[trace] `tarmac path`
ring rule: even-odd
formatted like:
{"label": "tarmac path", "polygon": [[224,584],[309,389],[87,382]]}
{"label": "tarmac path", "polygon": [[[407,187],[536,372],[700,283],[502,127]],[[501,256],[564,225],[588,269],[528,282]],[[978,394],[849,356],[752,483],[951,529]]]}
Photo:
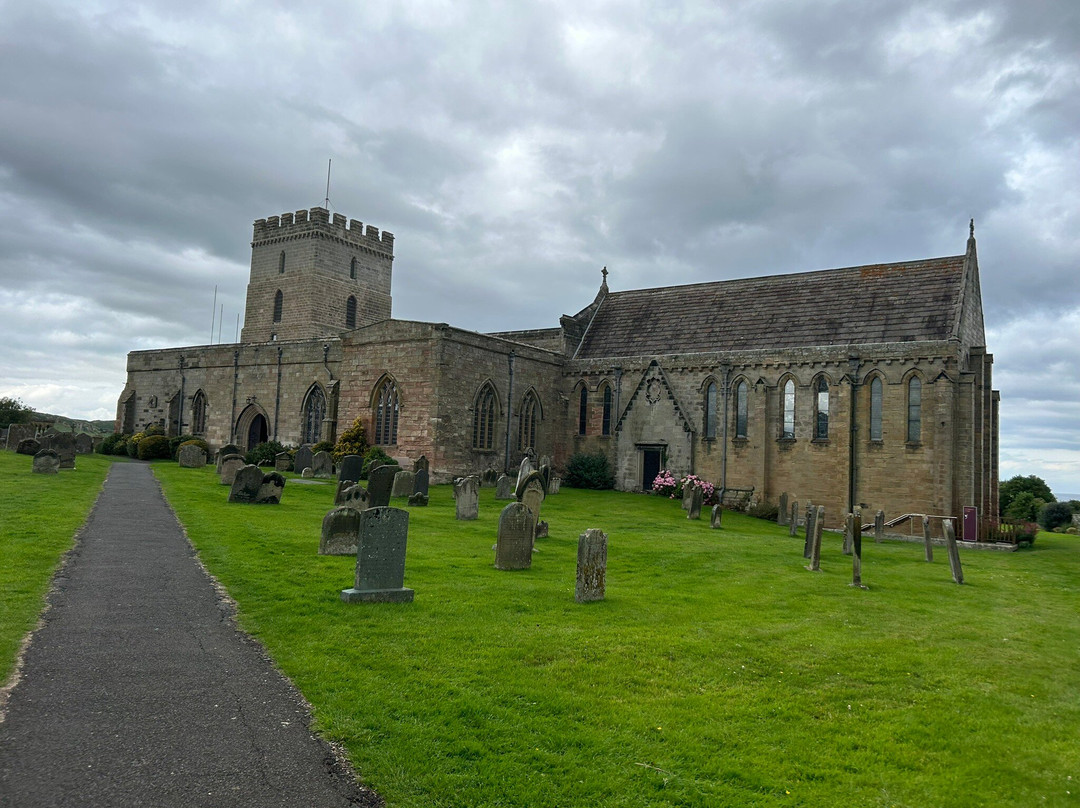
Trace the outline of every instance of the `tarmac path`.
{"label": "tarmac path", "polygon": [[119,462],[112,467],[103,490],[71,556],[55,580],[49,608],[27,651],[21,679],[11,694],[0,728],[0,805],[4,808],[124,806],[331,807],[382,804],[377,796],[357,785],[351,774],[338,765],[330,748],[308,731],[309,714],[296,690],[267,660],[259,646],[235,627],[229,611],[196,559],[147,464]]}

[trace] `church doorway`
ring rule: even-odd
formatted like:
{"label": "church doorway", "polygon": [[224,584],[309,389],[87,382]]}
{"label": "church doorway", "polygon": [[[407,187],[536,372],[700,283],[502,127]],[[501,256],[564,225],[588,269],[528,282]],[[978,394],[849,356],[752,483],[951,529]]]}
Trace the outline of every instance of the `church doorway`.
{"label": "church doorway", "polygon": [[650,491],[654,480],[661,470],[662,456],[662,448],[644,448],[642,460],[642,491]]}
{"label": "church doorway", "polygon": [[269,438],[268,421],[265,413],[258,404],[252,403],[243,411],[238,419],[235,432],[238,443],[242,444],[246,451],[249,451],[260,443],[266,442]]}
{"label": "church doorway", "polygon": [[261,414],[257,414],[251,421],[248,431],[247,447],[248,451],[253,449],[259,444],[268,441],[268,427],[266,418]]}

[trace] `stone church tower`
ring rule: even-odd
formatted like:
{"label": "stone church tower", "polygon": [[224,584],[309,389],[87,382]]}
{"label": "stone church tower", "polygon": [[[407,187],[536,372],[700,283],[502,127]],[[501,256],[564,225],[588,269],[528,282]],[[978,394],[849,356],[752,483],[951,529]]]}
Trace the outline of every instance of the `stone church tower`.
{"label": "stone church tower", "polygon": [[251,343],[336,337],[342,332],[390,318],[394,235],[353,219],[346,224],[345,216],[317,207],[254,221],[251,265],[241,343]]}

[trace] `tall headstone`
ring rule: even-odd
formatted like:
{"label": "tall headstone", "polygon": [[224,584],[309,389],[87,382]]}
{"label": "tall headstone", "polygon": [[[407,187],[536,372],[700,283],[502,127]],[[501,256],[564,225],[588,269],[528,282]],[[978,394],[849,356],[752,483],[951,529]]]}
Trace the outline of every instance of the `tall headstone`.
{"label": "tall headstone", "polygon": [[329,478],[333,476],[333,462],[332,455],[326,451],[321,451],[314,454],[311,466],[313,470],[315,478]]}
{"label": "tall headstone", "polygon": [[246,465],[235,472],[228,499],[229,503],[252,503],[256,501],[264,476],[262,471],[257,465]]}
{"label": "tall headstone", "polygon": [[93,440],[89,434],[81,433],[75,436],[75,448],[76,454],[90,454],[94,451]]}
{"label": "tall headstone", "polygon": [[498,477],[496,485],[496,500],[511,500],[516,498],[512,486],[512,481],[510,477],[504,474]]}
{"label": "tall headstone", "polygon": [[414,473],[418,473],[422,470],[430,474],[430,465],[426,455],[422,455],[419,459],[415,461],[413,471]]}
{"label": "tall headstone", "polygon": [[216,471],[220,474],[225,459],[232,455],[242,455],[240,447],[230,443],[221,447],[216,454],[215,459]]}
{"label": "tall headstone", "polygon": [[538,473],[535,473],[528,478],[519,494],[519,500],[528,507],[536,519],[539,519],[541,508],[545,498],[543,482]]}
{"label": "tall headstone", "polygon": [[577,571],[575,591],[575,602],[582,603],[601,600],[605,597],[607,552],[607,535],[598,529],[587,529],[579,538],[577,558]]}
{"label": "tall headstone", "polygon": [[928,563],[933,561],[933,553],[931,535],[930,519],[928,515],[923,515],[922,520],[922,525],[924,544],[925,559]]}
{"label": "tall headstone", "polygon": [[953,580],[957,584],[963,584],[964,580],[955,532],[955,525],[951,518],[942,519],[945,536],[946,546]]}
{"label": "tall headstone", "polygon": [[382,465],[369,472],[368,487],[368,499],[370,507],[384,507],[389,505],[394,478],[400,467],[396,465]]}
{"label": "tall headstone", "polygon": [[412,494],[421,494],[426,497],[429,495],[429,471],[425,468],[421,468],[415,472],[413,489]]}
{"label": "tall headstone", "polygon": [[32,466],[32,472],[39,474],[55,474],[59,471],[61,463],[59,453],[52,449],[42,449],[34,455]]}
{"label": "tall headstone", "polygon": [[532,561],[534,518],[527,506],[519,502],[507,504],[500,514],[495,552],[495,568],[501,570],[517,570],[530,568]]}
{"label": "tall headstone", "polygon": [[878,510],[875,515],[874,526],[875,542],[881,542],[884,538],[885,518],[883,510]]}
{"label": "tall headstone", "polygon": [[820,571],[820,554],[825,510],[824,506],[818,506],[815,513],[813,537],[811,543],[810,565],[806,567],[811,571]]}
{"label": "tall headstone", "polygon": [[322,530],[319,548],[319,555],[356,555],[360,528],[361,511],[350,507],[337,507],[327,513],[322,522]]}
{"label": "tall headstone", "polygon": [[479,478],[475,476],[468,476],[457,480],[453,483],[453,495],[456,502],[456,519],[461,520],[474,520],[478,518],[478,500]]}
{"label": "tall headstone", "polygon": [[275,453],[274,466],[276,471],[281,472],[290,471],[292,464],[292,459],[288,452],[281,452],[276,454]]}
{"label": "tall headstone", "polygon": [[246,466],[243,456],[236,454],[231,454],[222,459],[219,470],[221,484],[226,485],[232,485],[238,471]]}
{"label": "tall headstone", "polygon": [[804,544],[804,558],[810,558],[817,512],[815,507],[810,503],[808,503],[806,514],[806,523],[805,530],[806,532]]}
{"label": "tall headstone", "polygon": [[[17,451],[20,443],[25,440],[35,438],[35,427],[31,424],[12,424],[8,429],[6,447],[7,449]],[[36,454],[43,447],[39,446],[32,454]],[[24,454],[26,452],[19,452]]]}
{"label": "tall headstone", "polygon": [[700,519],[700,515],[703,498],[703,491],[701,487],[694,485],[687,518],[694,520]]}
{"label": "tall headstone", "polygon": [[849,586],[862,589],[868,589],[862,582],[861,573],[862,566],[861,561],[862,536],[861,526],[857,526],[853,538],[852,569],[852,582]]}
{"label": "tall headstone", "polygon": [[682,501],[682,509],[689,511],[691,502],[696,484],[689,484],[684,487]]}
{"label": "tall headstone", "polygon": [[346,455],[341,462],[338,473],[338,479],[341,481],[351,481],[355,483],[361,481],[364,461],[363,456],[355,455]]}
{"label": "tall headstone", "polygon": [[525,456],[520,463],[516,482],[515,486],[515,490],[519,490],[526,477],[534,471],[533,461],[531,452],[527,452]]}
{"label": "tall headstone", "polygon": [[553,475],[550,480],[548,490],[549,495],[557,494],[560,492],[561,484],[561,476]]}
{"label": "tall headstone", "polygon": [[711,508],[710,528],[715,529],[721,528],[722,515],[723,513],[722,505],[716,504]]}
{"label": "tall headstone", "polygon": [[391,498],[402,497],[407,497],[413,493],[415,481],[415,476],[414,472],[403,470],[399,470],[394,478],[391,493]]}
{"label": "tall headstone", "polygon": [[845,517],[845,523],[843,543],[843,548],[842,550],[844,555],[851,555],[853,551],[853,545],[855,528],[855,517],[853,513],[848,513]]}
{"label": "tall headstone", "polygon": [[551,477],[551,468],[549,463],[541,463],[538,470],[543,479],[545,491],[548,489]]}
{"label": "tall headstone", "polygon": [[799,520],[798,518],[799,510],[799,504],[797,500],[791,502],[789,522],[789,537],[796,537]]}
{"label": "tall headstone", "polygon": [[60,469],[74,469],[76,452],[75,447],[75,439],[73,434],[68,432],[58,432],[50,438],[50,448],[57,452],[60,459]]}
{"label": "tall headstone", "polygon": [[388,507],[376,507],[362,512],[360,520],[354,587],[341,591],[341,599],[345,602],[413,602],[414,590],[403,587],[409,515],[407,510]]}
{"label": "tall headstone", "polygon": [[178,451],[178,463],[180,467],[187,468],[203,468],[207,463],[206,453],[201,446],[194,444],[188,444],[180,447]]}
{"label": "tall headstone", "polygon": [[310,446],[304,445],[297,449],[293,458],[293,467],[295,472],[302,474],[305,468],[312,468],[314,455]]}
{"label": "tall headstone", "polygon": [[777,517],[777,523],[780,525],[787,525],[789,516],[788,509],[788,504],[789,498],[787,492],[783,492],[780,496]]}

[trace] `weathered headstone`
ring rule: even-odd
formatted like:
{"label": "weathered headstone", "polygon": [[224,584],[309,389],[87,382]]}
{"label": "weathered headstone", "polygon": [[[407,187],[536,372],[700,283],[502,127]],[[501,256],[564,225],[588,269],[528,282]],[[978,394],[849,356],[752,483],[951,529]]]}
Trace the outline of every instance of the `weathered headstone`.
{"label": "weathered headstone", "polygon": [[856,529],[855,513],[848,513],[845,517],[845,523],[842,549],[843,555],[851,555],[853,551],[854,534]]}
{"label": "weathered headstone", "polygon": [[515,499],[515,495],[512,487],[512,481],[510,477],[506,475],[500,475],[497,480],[496,487],[496,500],[508,500]]}
{"label": "weathered headstone", "polygon": [[232,443],[222,446],[217,452],[215,458],[216,471],[220,474],[225,459],[232,455],[242,455],[240,447]]}
{"label": "weathered headstone", "polygon": [[418,473],[422,470],[430,474],[430,465],[426,455],[421,455],[421,457],[414,462],[413,472]]}
{"label": "weathered headstone", "polygon": [[343,481],[345,487],[340,494],[340,503],[334,503],[344,507],[349,507],[359,511],[367,509],[368,505],[368,492],[358,483],[348,485],[348,481]]}
{"label": "weathered headstone", "polygon": [[544,496],[546,496],[546,486],[542,476],[539,471],[533,471],[520,481],[516,489],[515,494],[516,498],[520,501],[524,492],[526,487],[531,483],[535,483],[539,485]]}
{"label": "weathered headstone", "polygon": [[426,494],[418,492],[413,492],[408,498],[407,502],[409,506],[416,506],[421,507],[429,505],[429,496]]}
{"label": "weathered headstone", "polygon": [[238,471],[246,466],[243,456],[235,454],[231,454],[222,459],[219,471],[221,484],[226,485],[232,485]]}
{"label": "weathered headstone", "polygon": [[427,469],[423,468],[415,472],[413,489],[412,494],[421,494],[426,498],[429,494],[429,473]]}
{"label": "weathered headstone", "polygon": [[519,502],[513,502],[504,507],[500,515],[496,545],[495,567],[500,570],[517,570],[530,568],[532,561],[534,518],[527,506]]}
{"label": "weathered headstone", "polygon": [[39,441],[32,437],[20,440],[16,446],[16,453],[24,455],[35,455],[43,449]]}
{"label": "weathered headstone", "polygon": [[255,500],[256,504],[279,504],[286,482],[285,477],[276,471],[264,474],[262,482]]}
{"label": "weathered headstone", "polygon": [[187,468],[203,468],[207,463],[207,459],[206,452],[198,444],[188,444],[180,447],[178,451],[178,463],[180,467]]}
{"label": "weathered headstone", "polygon": [[549,483],[548,494],[551,495],[559,493],[561,486],[561,477],[557,476],[552,476]]}
{"label": "weathered headstone", "polygon": [[407,497],[413,493],[415,481],[415,476],[414,472],[403,470],[399,470],[394,478],[391,493],[391,497]]}
{"label": "weathered headstone", "polygon": [[319,555],[356,555],[359,535],[361,511],[350,507],[337,507],[327,513],[323,520],[319,551]]}
{"label": "weathered headstone", "polygon": [[883,510],[878,510],[875,515],[874,526],[875,542],[881,542],[884,538],[885,518]]}
{"label": "weathered headstone", "polygon": [[321,451],[314,454],[311,466],[313,470],[315,478],[328,478],[333,476],[333,459],[331,454],[326,451]]}
{"label": "weathered headstone", "polygon": [[519,490],[525,479],[528,475],[534,471],[533,460],[531,451],[526,453],[519,466],[517,478],[515,485],[515,490]]}
{"label": "weathered headstone", "polygon": [[811,571],[820,571],[820,554],[825,510],[824,506],[818,506],[815,513],[813,537],[811,543],[810,565],[806,567]]}
{"label": "weathered headstone", "polygon": [[701,487],[694,485],[687,518],[695,520],[700,519],[700,515],[703,498],[703,491]]}
{"label": "weathered headstone", "polygon": [[808,503],[806,514],[806,532],[804,544],[804,558],[809,559],[811,554],[811,547],[813,540],[817,512],[813,505]]}
{"label": "weathered headstone", "polygon": [[481,483],[482,487],[492,487],[496,485],[498,477],[498,474],[496,470],[492,468],[488,468],[483,471],[481,475]]}
{"label": "weathered headstone", "polygon": [[862,589],[868,589],[862,582],[861,575],[861,558],[862,538],[861,525],[856,525],[856,529],[853,536],[852,571],[852,582],[849,586]]}
{"label": "weathered headstone", "polygon": [[799,520],[798,518],[799,510],[799,505],[797,500],[791,502],[789,521],[789,537],[796,537]]}
{"label": "weathered headstone", "polygon": [[541,463],[538,470],[543,479],[545,491],[549,488],[551,476],[551,468],[549,463]]}
{"label": "weathered headstone", "polygon": [[577,570],[575,592],[575,601],[581,603],[601,600],[605,597],[607,552],[607,535],[598,529],[587,529],[579,538],[577,558]]}
{"label": "weathered headstone", "polygon": [[682,509],[689,511],[691,502],[696,484],[691,483],[685,486],[684,487],[682,499]]}
{"label": "weathered headstone", "polygon": [[314,470],[309,466],[302,470],[301,477],[305,479],[310,479],[314,477]]}
{"label": "weathered headstone", "polygon": [[946,543],[946,547],[953,579],[956,584],[964,584],[964,579],[958,549],[953,520],[948,517],[942,520]]}
{"label": "weathered headstone", "polygon": [[456,519],[461,520],[473,520],[478,518],[478,500],[479,478],[475,476],[468,476],[455,481],[453,487],[453,495],[456,502]]}
{"label": "weathered headstone", "polygon": [[930,519],[928,515],[922,516],[922,526],[924,541],[925,560],[928,562],[933,562],[933,553],[931,535]]}
{"label": "weathered headstone", "polygon": [[777,521],[778,525],[787,525],[789,517],[788,506],[789,498],[787,492],[783,492],[780,496],[778,508]]}
{"label": "weathered headstone", "polygon": [[721,528],[722,515],[723,513],[722,505],[716,504],[711,508],[710,528],[715,529]]}
{"label": "weathered headstone", "polygon": [[228,499],[229,503],[253,503],[257,500],[264,476],[262,471],[257,465],[244,465],[235,472]]}
{"label": "weathered headstone", "polygon": [[34,455],[32,466],[32,472],[40,474],[55,474],[59,471],[61,462],[59,453],[52,449],[42,449]]}
{"label": "weathered headstone", "polygon": [[281,452],[276,454],[275,455],[274,466],[276,471],[281,472],[289,471],[292,466],[292,459],[288,452]]}
{"label": "weathered headstone", "polygon": [[294,455],[293,462],[294,471],[302,474],[304,470],[313,466],[313,459],[314,455],[310,446],[304,445],[297,449]]}
{"label": "weathered headstone", "polygon": [[535,538],[547,538],[549,535],[549,523],[543,520],[539,520],[536,525],[535,532]]}
{"label": "weathered headstone", "polygon": [[76,452],[74,434],[67,432],[56,432],[49,439],[49,448],[54,449],[60,458],[60,469],[74,469]]}
{"label": "weathered headstone", "polygon": [[94,451],[93,440],[89,434],[81,433],[75,436],[75,450],[76,454],[90,454]]}
{"label": "weathered headstone", "polygon": [[409,515],[407,510],[388,507],[377,507],[362,512],[359,530],[354,588],[341,591],[341,599],[345,602],[413,602],[415,591],[403,587]]}
{"label": "weathered headstone", "polygon": [[346,455],[341,462],[338,473],[338,480],[345,481],[359,482],[362,477],[364,458],[359,455]]}
{"label": "weathered headstone", "polygon": [[[35,437],[35,427],[31,424],[11,424],[8,429],[5,447],[10,450],[18,451],[18,447],[21,442]],[[43,448],[39,445],[34,451],[28,454],[35,454]],[[26,454],[29,452],[17,452],[21,454]]]}
{"label": "weathered headstone", "polygon": [[368,488],[368,501],[370,507],[384,507],[389,505],[394,478],[400,467],[396,465],[383,465],[369,471]]}

